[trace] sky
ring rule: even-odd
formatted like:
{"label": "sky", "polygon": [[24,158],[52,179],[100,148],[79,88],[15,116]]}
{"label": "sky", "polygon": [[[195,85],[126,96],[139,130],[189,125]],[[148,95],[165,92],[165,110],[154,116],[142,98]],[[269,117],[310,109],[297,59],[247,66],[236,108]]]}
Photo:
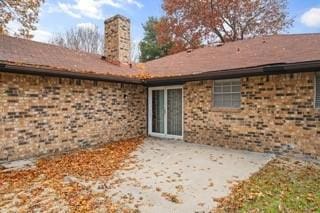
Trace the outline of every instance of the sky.
{"label": "sky", "polygon": [[[131,19],[132,40],[137,43],[143,38],[143,31],[142,24],[146,21],[149,16],[160,17],[163,13],[161,8],[162,0],[47,0],[41,8],[39,19],[38,28],[34,33],[34,40],[46,42],[51,38],[54,33],[63,32],[70,28],[78,26],[90,27],[96,25],[101,31],[104,29],[103,24],[105,19],[114,15],[119,14],[123,15]],[[286,33],[320,33],[320,0],[288,0],[288,11],[290,15],[295,21],[293,27],[289,29]]]}

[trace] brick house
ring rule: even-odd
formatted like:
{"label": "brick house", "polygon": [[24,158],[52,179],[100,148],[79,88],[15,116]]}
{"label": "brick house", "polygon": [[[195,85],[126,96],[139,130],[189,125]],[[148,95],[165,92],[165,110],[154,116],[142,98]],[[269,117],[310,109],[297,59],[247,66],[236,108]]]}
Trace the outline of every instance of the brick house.
{"label": "brick house", "polygon": [[11,160],[51,153],[60,152],[143,135],[182,139],[187,142],[197,143],[263,152],[285,152],[306,154],[316,157],[320,157],[320,73],[320,34],[290,35],[269,36],[187,51],[142,64],[129,65],[130,39],[130,20],[119,15],[105,21],[105,53],[103,57],[97,55],[74,51],[51,45],[0,35],[0,160]]}

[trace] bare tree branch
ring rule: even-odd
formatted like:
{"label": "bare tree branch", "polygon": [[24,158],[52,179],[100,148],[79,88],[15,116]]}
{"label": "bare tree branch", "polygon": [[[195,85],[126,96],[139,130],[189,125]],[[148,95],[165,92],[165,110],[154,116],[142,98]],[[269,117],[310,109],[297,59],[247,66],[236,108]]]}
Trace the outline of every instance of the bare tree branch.
{"label": "bare tree branch", "polygon": [[33,38],[32,31],[36,30],[36,25],[35,25],[38,21],[39,10],[42,3],[44,3],[44,0],[0,0],[0,34],[8,34],[8,26],[11,22],[15,22],[19,23],[21,27],[18,30],[18,32],[14,32],[15,36],[23,37],[29,39]]}
{"label": "bare tree branch", "polygon": [[59,33],[55,35],[50,39],[49,43],[75,50],[98,54],[103,54],[104,42],[103,34],[99,33],[97,26],[96,26],[92,28],[88,27],[79,27],[70,29],[63,33]]}

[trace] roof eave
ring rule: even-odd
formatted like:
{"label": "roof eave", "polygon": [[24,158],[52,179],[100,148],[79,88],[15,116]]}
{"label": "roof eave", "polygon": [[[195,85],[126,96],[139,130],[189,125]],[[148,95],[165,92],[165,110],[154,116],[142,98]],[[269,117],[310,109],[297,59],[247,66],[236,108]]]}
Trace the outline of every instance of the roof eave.
{"label": "roof eave", "polygon": [[63,71],[52,69],[41,68],[29,67],[13,65],[9,65],[4,63],[0,63],[0,72],[4,72],[21,74],[38,75],[56,77],[73,78],[87,80],[93,80],[106,81],[120,83],[140,84],[143,82],[139,79],[122,76],[106,75],[91,73],[83,73],[67,71]]}
{"label": "roof eave", "polygon": [[212,80],[227,79],[244,77],[265,75],[284,74],[288,73],[309,72],[320,71],[320,61],[319,60],[315,61],[311,61],[295,63],[272,64],[255,67],[251,67],[247,68],[235,69],[216,71],[211,71],[203,73],[177,76],[159,77],[151,78],[143,82],[148,86],[161,86],[179,84],[183,84],[191,81]]}
{"label": "roof eave", "polygon": [[264,75],[284,74],[289,73],[305,72],[309,72],[320,71],[320,60],[315,61],[311,61],[294,63],[272,64],[255,67],[250,67],[246,68],[225,70],[217,71],[211,71],[203,73],[186,75],[175,76],[159,77],[155,77],[144,80],[124,76],[104,75],[97,74],[91,73],[83,73],[67,71],[63,71],[50,69],[41,68],[29,67],[0,63],[0,71],[4,72],[21,74],[38,75],[57,77],[73,78],[87,80],[94,80],[114,82],[121,83],[138,84],[142,84],[146,86],[159,86],[183,84],[187,82],[193,81],[210,80],[227,79],[244,77]]}

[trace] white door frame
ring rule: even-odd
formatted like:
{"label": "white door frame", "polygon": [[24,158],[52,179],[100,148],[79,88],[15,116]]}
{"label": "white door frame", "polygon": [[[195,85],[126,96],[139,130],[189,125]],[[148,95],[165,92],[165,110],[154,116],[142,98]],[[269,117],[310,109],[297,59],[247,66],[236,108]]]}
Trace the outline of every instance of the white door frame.
{"label": "white door frame", "polygon": [[[184,105],[183,90],[183,86],[181,85],[176,85],[174,86],[169,86],[153,87],[149,87],[148,90],[148,134],[151,136],[164,138],[179,139],[183,139],[184,131]],[[167,91],[171,89],[181,89],[182,91],[182,136],[172,135],[167,134]],[[156,133],[152,132],[152,91],[154,91],[155,90],[164,90],[164,109],[165,113],[164,118],[164,133]]]}

